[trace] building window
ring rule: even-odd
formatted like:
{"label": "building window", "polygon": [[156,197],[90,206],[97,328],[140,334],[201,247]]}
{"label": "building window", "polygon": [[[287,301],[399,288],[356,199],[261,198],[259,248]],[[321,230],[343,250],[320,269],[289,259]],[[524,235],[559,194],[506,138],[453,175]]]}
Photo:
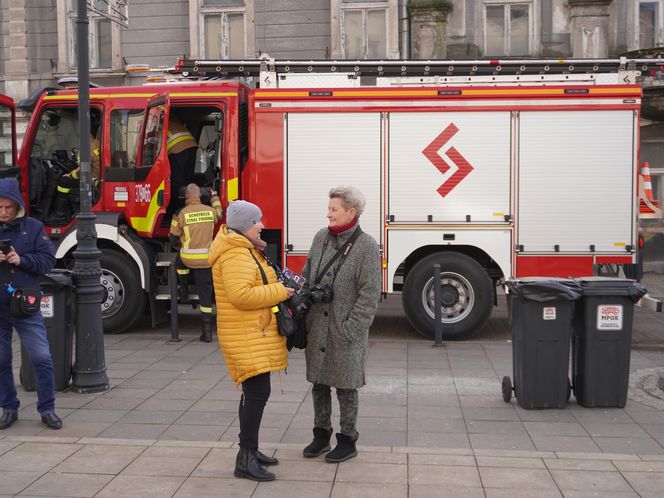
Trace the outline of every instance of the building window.
{"label": "building window", "polygon": [[[112,56],[112,21],[98,14],[93,11],[89,10],[88,14],[89,22],[89,28],[90,69],[112,68],[113,63]],[[69,62],[72,69],[77,67],[78,59],[77,27],[76,23],[77,11],[77,0],[70,0],[68,11],[69,39]],[[95,0],[91,3],[94,9],[103,12],[108,12],[110,7],[106,0]]]}
{"label": "building window", "polygon": [[398,0],[331,0],[331,42],[332,46],[331,58],[355,59],[376,59],[399,58],[398,25]]}
{"label": "building window", "polygon": [[201,5],[199,17],[199,22],[201,27],[198,47],[201,58],[210,59],[240,59],[254,54],[247,52],[249,31],[247,28],[249,20],[246,0],[201,0]]}
{"label": "building window", "polygon": [[658,3],[652,2],[638,2],[638,38],[639,48],[650,48],[661,45],[658,34],[659,28],[659,7]]}
{"label": "building window", "polygon": [[531,54],[532,34],[531,3],[486,3],[485,8],[485,56],[526,56]]}
{"label": "building window", "polygon": [[370,8],[358,8],[344,4],[341,14],[342,36],[342,45],[343,59],[381,59],[387,57],[387,28],[386,24],[387,14],[387,8],[374,9]]}
{"label": "building window", "polygon": [[[104,15],[106,14],[114,18],[118,17],[118,9],[122,10],[122,14],[126,19],[126,2],[103,0],[88,0],[89,64],[91,70],[121,69],[122,65],[120,53],[120,32],[121,26]],[[77,0],[57,0],[58,8],[58,30],[59,60],[58,71],[64,73],[76,70],[78,62],[77,17]]]}

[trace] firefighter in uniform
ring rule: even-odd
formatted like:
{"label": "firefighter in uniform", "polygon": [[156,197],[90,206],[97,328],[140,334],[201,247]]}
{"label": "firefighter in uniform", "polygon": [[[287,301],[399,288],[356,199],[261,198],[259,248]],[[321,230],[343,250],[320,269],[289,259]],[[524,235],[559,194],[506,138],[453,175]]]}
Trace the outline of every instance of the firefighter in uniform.
{"label": "firefighter in uniform", "polygon": [[213,239],[215,226],[221,218],[222,212],[220,200],[216,192],[212,191],[211,203],[212,207],[203,204],[200,199],[200,188],[194,183],[187,185],[185,197],[185,207],[178,212],[172,219],[169,237],[173,247],[179,249],[179,254],[177,258],[177,270],[180,289],[186,289],[185,281],[192,272],[199,296],[199,306],[202,318],[202,332],[200,338],[201,342],[211,342],[212,336],[212,299],[213,293],[211,267],[208,261],[208,253]]}
{"label": "firefighter in uniform", "polygon": [[193,136],[182,122],[173,114],[170,115],[167,136],[167,152],[170,165],[171,175],[171,195],[169,205],[166,214],[167,217],[176,212],[182,205],[179,198],[179,189],[183,186],[188,185],[192,180],[195,166],[197,149],[197,144]]}
{"label": "firefighter in uniform", "polygon": [[[80,201],[79,195],[73,195],[74,191],[78,191],[80,187],[80,164],[79,166],[69,173],[62,175],[58,181],[52,216],[47,219],[47,224],[52,225],[63,225],[69,222],[71,213],[78,210],[78,206],[75,201]],[[91,156],[91,174],[93,186],[100,177],[100,151],[101,145],[99,140],[91,134],[90,146]],[[77,161],[80,163],[80,156]]]}

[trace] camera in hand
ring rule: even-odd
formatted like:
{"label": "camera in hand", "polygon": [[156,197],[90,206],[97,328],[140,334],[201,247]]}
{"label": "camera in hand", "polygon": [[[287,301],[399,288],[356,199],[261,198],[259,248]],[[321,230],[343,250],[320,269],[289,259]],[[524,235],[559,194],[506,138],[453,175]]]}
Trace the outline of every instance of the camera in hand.
{"label": "camera in hand", "polygon": [[11,251],[11,240],[7,239],[5,239],[0,241],[0,251],[6,255]]}
{"label": "camera in hand", "polygon": [[[298,316],[303,314],[307,312],[309,307],[307,303],[303,299],[297,292],[286,301],[288,307],[291,311],[294,316]],[[282,273],[281,280],[284,286],[298,290],[301,286],[297,282]]]}

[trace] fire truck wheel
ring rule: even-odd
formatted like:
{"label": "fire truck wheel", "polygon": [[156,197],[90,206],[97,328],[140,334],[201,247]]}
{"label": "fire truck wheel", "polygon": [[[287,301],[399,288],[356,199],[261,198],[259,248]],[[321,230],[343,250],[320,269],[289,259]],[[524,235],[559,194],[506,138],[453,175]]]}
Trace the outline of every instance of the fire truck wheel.
{"label": "fire truck wheel", "polygon": [[102,315],[104,332],[111,334],[121,333],[130,328],[141,316],[145,307],[145,294],[142,289],[138,270],[135,265],[127,263],[127,257],[115,251],[104,249],[100,257],[101,273],[101,284],[103,289],[102,302]]}
{"label": "fire truck wheel", "polygon": [[434,291],[433,266],[438,263],[441,268],[443,337],[447,339],[458,339],[473,333],[483,325],[491,313],[493,293],[492,283],[488,275],[479,263],[464,254],[453,252],[445,252],[430,255],[418,262],[407,274],[403,289],[402,300],[406,316],[413,327],[424,336],[433,339],[435,330],[434,317]]}

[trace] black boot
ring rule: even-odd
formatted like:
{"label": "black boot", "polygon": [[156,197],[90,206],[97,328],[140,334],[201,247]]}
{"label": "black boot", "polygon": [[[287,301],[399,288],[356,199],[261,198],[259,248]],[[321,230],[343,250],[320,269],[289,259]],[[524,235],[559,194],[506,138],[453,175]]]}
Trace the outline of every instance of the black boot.
{"label": "black boot", "polygon": [[333,430],[331,429],[327,430],[322,428],[314,427],[313,431],[314,439],[303,451],[303,456],[309,458],[317,457],[323,453],[329,451],[331,448],[329,443]]}
{"label": "black boot", "polygon": [[354,457],[357,455],[355,443],[358,438],[352,438],[346,435],[339,433],[336,434],[337,442],[337,446],[331,452],[326,455],[326,461],[330,463],[339,463]]}
{"label": "black boot", "polygon": [[52,211],[45,221],[48,226],[61,226],[66,224],[70,221],[71,213],[69,202],[68,195],[63,193],[57,193],[55,199]]}
{"label": "black boot", "polygon": [[212,326],[211,319],[212,317],[208,314],[202,314],[202,326],[201,330],[202,330],[200,337],[200,341],[208,343],[212,342]]}
{"label": "black boot", "polygon": [[236,460],[236,465],[234,473],[235,477],[246,478],[256,481],[270,481],[275,479],[275,475],[272,473],[267,471],[257,462],[255,454],[256,450],[240,447]]}
{"label": "black boot", "polygon": [[261,465],[278,465],[279,461],[276,457],[271,457],[267,455],[264,454],[258,450],[257,449],[255,455],[257,462]]}

